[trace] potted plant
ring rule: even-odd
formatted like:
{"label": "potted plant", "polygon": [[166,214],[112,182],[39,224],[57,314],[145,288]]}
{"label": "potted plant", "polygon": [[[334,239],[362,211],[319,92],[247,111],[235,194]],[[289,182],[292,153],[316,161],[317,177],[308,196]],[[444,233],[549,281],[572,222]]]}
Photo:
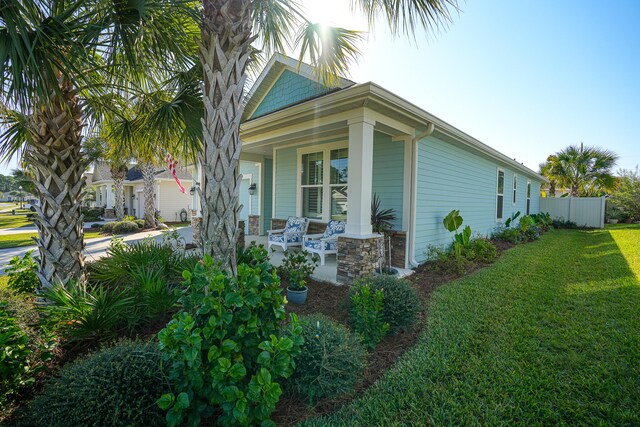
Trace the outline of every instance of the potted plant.
{"label": "potted plant", "polygon": [[308,293],[308,289],[306,285],[308,277],[313,273],[318,264],[319,259],[317,255],[309,258],[309,253],[305,251],[298,252],[286,251],[284,260],[278,269],[279,277],[287,283],[287,300],[293,304],[300,305],[306,301]]}

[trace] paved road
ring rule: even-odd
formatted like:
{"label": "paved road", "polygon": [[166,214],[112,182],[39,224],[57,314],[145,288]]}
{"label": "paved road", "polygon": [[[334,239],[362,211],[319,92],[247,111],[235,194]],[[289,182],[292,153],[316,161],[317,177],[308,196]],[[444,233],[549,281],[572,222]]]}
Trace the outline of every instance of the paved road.
{"label": "paved road", "polygon": [[[23,233],[36,233],[37,229],[34,225],[25,226],[14,228],[8,228],[0,229],[0,235],[18,234]],[[94,224],[105,224],[110,221],[90,221],[84,223],[84,227],[87,228]]]}
{"label": "paved road", "polygon": [[[96,260],[106,255],[106,251],[110,244],[111,240],[111,236],[99,237],[101,238],[87,239],[85,242],[85,252],[86,260]],[[28,250],[34,250],[36,254],[38,249],[34,246],[23,247],[0,250],[0,275],[4,273],[4,268],[14,256],[23,256]],[[158,241],[162,241],[162,231],[153,231],[122,236],[125,243],[130,243],[142,240],[148,237],[152,237]],[[177,229],[178,233],[184,238],[187,243],[192,242],[192,231],[191,227],[182,227]]]}

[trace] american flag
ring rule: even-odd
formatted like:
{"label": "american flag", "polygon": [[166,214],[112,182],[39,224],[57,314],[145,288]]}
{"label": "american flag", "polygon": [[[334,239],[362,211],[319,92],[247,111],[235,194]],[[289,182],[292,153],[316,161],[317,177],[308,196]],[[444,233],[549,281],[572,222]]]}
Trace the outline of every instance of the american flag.
{"label": "american flag", "polygon": [[185,189],[181,183],[180,179],[178,178],[176,169],[178,162],[171,154],[167,153],[166,158],[166,160],[168,168],[177,184],[182,194],[186,193]]}

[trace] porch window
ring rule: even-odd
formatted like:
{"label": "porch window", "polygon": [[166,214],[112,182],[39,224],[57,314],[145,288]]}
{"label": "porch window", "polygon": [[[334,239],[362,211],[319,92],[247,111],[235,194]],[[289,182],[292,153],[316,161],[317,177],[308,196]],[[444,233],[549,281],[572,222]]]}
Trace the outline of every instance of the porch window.
{"label": "porch window", "polygon": [[305,153],[300,156],[301,166],[301,205],[300,214],[308,218],[326,221],[331,219],[340,220],[346,220],[347,212],[348,166],[348,148],[334,148],[328,147],[322,151]]}
{"label": "porch window", "polygon": [[496,219],[503,219],[504,192],[504,171],[498,169],[497,190],[497,198],[496,205],[497,203]]}
{"label": "porch window", "polygon": [[331,210],[331,219],[338,220],[346,220],[347,212],[347,193],[348,171],[348,148],[331,150],[330,155],[330,180]]}
{"label": "porch window", "polygon": [[531,182],[529,181],[527,181],[527,185],[526,208],[526,214],[529,215],[530,213],[531,193]]}
{"label": "porch window", "polygon": [[304,154],[302,157],[302,215],[307,218],[322,219],[323,184],[324,166],[323,152]]}

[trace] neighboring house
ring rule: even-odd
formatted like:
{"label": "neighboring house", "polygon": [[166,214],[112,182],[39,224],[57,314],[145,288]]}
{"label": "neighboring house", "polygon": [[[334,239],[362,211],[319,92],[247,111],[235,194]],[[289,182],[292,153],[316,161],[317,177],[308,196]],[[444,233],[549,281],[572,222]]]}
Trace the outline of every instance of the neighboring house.
{"label": "neighboring house", "polygon": [[[370,221],[370,204],[374,192],[380,197],[383,208],[393,208],[396,213],[394,250],[402,255],[393,258],[397,267],[410,267],[425,260],[428,246],[448,244],[453,238],[442,226],[442,220],[452,209],[459,209],[465,225],[470,225],[474,233],[486,235],[515,212],[538,213],[540,185],[547,180],[535,172],[404,99],[373,83],[358,84],[342,78],[334,89],[319,84],[311,67],[281,55],[274,55],[248,94],[241,130],[242,148],[240,171],[244,176],[240,196],[243,207],[241,217],[250,223],[249,234],[264,234],[272,225],[272,219],[285,219],[289,216],[305,216],[313,221],[325,223],[331,219],[347,219],[347,231],[339,247],[337,280],[348,281],[359,274],[371,272],[368,266],[354,267],[350,265],[371,261],[377,255],[368,253],[373,236]],[[250,196],[247,189],[255,183],[255,194]]]}
{"label": "neighboring house", "polygon": [[[190,219],[192,206],[192,198],[188,191],[192,185],[192,173],[184,168],[178,168],[178,176],[187,190],[186,194],[181,193],[174,179],[166,168],[158,167],[155,174],[155,184],[156,208],[163,219],[169,222],[180,221],[180,211],[186,210]],[[95,197],[94,206],[103,207],[111,214],[114,207],[115,197],[113,186],[114,182],[110,172],[109,164],[105,162],[96,162],[86,175],[90,186],[95,190]],[[125,211],[127,215],[132,215],[137,218],[144,218],[144,198],[142,174],[136,165],[131,163],[124,184]]]}

